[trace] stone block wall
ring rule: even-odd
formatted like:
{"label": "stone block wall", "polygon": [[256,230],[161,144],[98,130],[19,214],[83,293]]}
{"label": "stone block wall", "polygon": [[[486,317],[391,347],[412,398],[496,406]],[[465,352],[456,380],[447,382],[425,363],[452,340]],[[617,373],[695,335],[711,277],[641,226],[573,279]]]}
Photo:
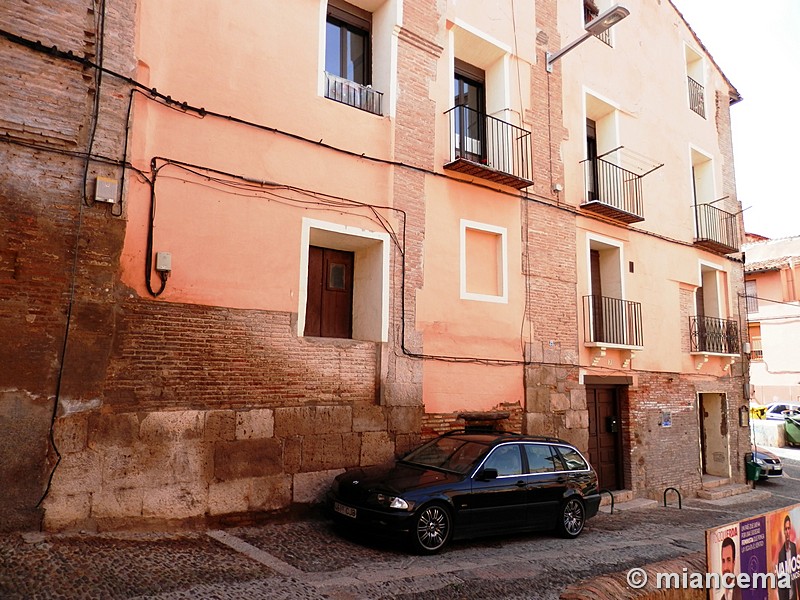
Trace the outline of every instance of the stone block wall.
{"label": "stone block wall", "polygon": [[[333,478],[347,467],[381,464],[393,459],[397,450],[397,433],[410,434],[409,430],[386,431],[394,411],[390,408],[352,404],[246,409],[196,410],[108,413],[100,411],[74,414],[58,419],[55,438],[62,455],[45,508],[45,528],[52,531],[83,529],[100,530],[181,526],[214,522],[215,518],[247,514],[251,516],[285,509],[294,504],[320,503]],[[401,427],[415,426],[414,420],[396,419]]]}

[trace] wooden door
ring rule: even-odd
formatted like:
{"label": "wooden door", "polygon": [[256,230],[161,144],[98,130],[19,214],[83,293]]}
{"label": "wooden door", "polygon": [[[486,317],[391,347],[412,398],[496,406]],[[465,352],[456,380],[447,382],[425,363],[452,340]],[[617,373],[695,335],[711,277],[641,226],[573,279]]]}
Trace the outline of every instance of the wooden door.
{"label": "wooden door", "polygon": [[705,308],[704,293],[702,285],[696,289],[696,330],[697,340],[696,349],[699,351],[705,351],[707,348],[707,329],[705,317]]}
{"label": "wooden door", "polygon": [[456,110],[455,132],[457,137],[457,156],[475,162],[486,163],[486,129],[484,72],[480,69],[457,60],[454,76],[454,86],[455,90],[454,107],[461,107]]}
{"label": "wooden door", "polygon": [[305,336],[348,338],[352,337],[352,314],[354,254],[350,252],[310,246],[309,255]]}
{"label": "wooden door", "polygon": [[603,308],[600,260],[600,255],[598,250],[590,250],[590,274],[591,294],[592,298],[590,303],[592,324],[593,342],[601,342],[606,341],[603,334],[604,329]]}
{"label": "wooden door", "polygon": [[621,441],[621,423],[617,390],[613,387],[601,387],[587,386],[587,406],[589,413],[589,445],[588,452],[590,462],[597,472],[600,488],[615,490],[622,488]]}
{"label": "wooden door", "polygon": [[592,119],[586,119],[587,143],[587,159],[586,184],[587,202],[594,201],[599,199],[598,163],[596,124]]}

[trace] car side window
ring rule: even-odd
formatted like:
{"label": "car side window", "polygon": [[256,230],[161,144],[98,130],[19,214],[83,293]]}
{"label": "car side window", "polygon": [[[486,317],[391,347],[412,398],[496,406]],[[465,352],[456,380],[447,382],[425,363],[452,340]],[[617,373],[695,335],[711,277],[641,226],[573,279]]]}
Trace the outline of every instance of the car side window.
{"label": "car side window", "polygon": [[585,470],[589,468],[587,464],[580,454],[575,449],[564,446],[559,446],[558,451],[561,456],[566,469],[571,471],[574,470]]}
{"label": "car side window", "polygon": [[551,447],[547,445],[531,444],[525,444],[524,446],[527,460],[529,473],[547,473],[562,469],[561,460],[553,454]]}
{"label": "car side window", "polygon": [[484,468],[496,469],[499,476],[505,476],[518,475],[522,473],[522,465],[520,449],[518,444],[507,444],[495,448],[484,464]]}

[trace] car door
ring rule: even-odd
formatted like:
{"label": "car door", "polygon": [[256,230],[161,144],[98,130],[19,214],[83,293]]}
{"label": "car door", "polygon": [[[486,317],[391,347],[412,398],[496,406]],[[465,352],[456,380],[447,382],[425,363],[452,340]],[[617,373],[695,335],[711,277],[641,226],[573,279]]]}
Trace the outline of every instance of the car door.
{"label": "car door", "polygon": [[528,497],[526,517],[530,527],[539,529],[552,527],[558,514],[559,505],[566,491],[568,482],[568,474],[564,470],[561,459],[549,444],[525,443],[523,447],[528,467]]}
{"label": "car door", "polygon": [[[522,529],[526,527],[527,476],[523,474],[523,463],[520,443],[506,443],[498,446],[492,450],[472,478],[472,490],[464,513],[468,518],[468,526],[474,533],[484,533]],[[486,479],[480,478],[484,469],[496,469],[497,478]]]}

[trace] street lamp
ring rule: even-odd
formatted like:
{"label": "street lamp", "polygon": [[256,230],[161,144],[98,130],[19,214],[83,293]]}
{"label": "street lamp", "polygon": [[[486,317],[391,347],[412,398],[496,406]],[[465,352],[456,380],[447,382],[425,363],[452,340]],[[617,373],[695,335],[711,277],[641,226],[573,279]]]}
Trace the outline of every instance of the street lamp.
{"label": "street lamp", "polygon": [[551,73],[553,69],[553,63],[567,53],[590,37],[604,32],[629,15],[630,11],[626,8],[620,5],[615,5],[600,14],[585,26],[586,33],[556,52],[551,54],[550,52],[546,52],[546,72]]}

